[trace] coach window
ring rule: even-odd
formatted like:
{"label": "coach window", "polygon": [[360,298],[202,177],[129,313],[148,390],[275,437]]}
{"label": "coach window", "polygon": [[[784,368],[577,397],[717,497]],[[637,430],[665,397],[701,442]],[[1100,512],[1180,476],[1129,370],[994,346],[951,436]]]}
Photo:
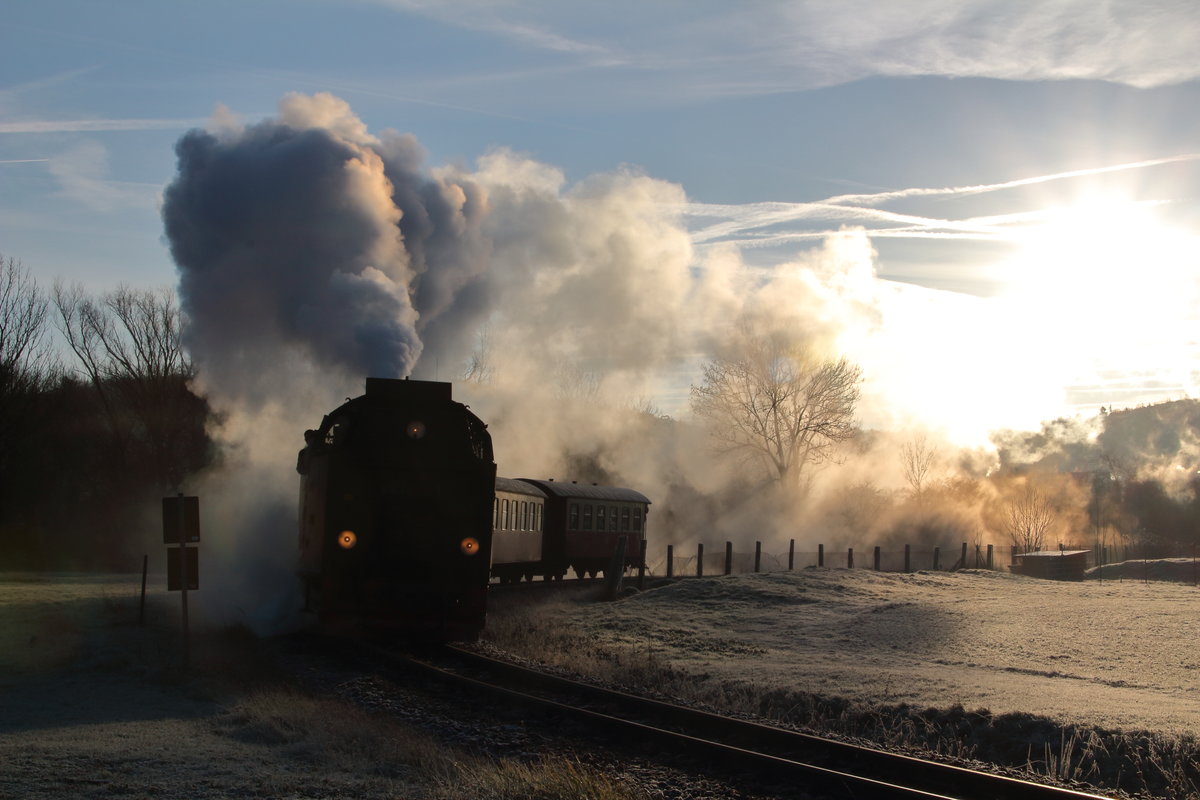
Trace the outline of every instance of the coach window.
{"label": "coach window", "polygon": [[633,508],[633,518],[632,523],[634,532],[641,532],[641,508]]}
{"label": "coach window", "polygon": [[618,529],[618,519],[619,511],[618,507],[614,506],[609,508],[609,530],[615,533]]}
{"label": "coach window", "polygon": [[504,499],[502,505],[502,523],[501,528],[506,530],[509,528],[510,512],[510,502],[508,499]]}
{"label": "coach window", "polygon": [[542,514],[543,506],[536,503],[534,505],[534,531],[541,531],[542,527]]}
{"label": "coach window", "polygon": [[500,498],[494,498],[494,519],[493,528],[499,528],[500,520]]}
{"label": "coach window", "polygon": [[606,531],[606,508],[603,504],[596,507],[596,530],[601,531]]}
{"label": "coach window", "polygon": [[522,530],[529,530],[530,528],[529,509],[530,503],[527,501],[522,501]]}
{"label": "coach window", "polygon": [[621,531],[630,531],[630,507],[623,507],[621,510]]}
{"label": "coach window", "polygon": [[572,530],[578,530],[579,526],[579,508],[578,504],[572,503],[569,507],[569,521],[568,528]]}
{"label": "coach window", "polygon": [[582,530],[588,531],[592,530],[592,521],[593,507],[589,504],[583,505],[583,523]]}

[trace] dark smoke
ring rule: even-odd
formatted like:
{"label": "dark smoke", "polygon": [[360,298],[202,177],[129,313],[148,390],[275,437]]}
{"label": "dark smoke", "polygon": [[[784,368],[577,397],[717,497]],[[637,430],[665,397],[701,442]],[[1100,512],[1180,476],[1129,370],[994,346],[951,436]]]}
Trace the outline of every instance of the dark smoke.
{"label": "dark smoke", "polygon": [[434,352],[463,346],[465,324],[486,307],[484,272],[487,250],[478,228],[487,202],[482,190],[470,183],[438,179],[422,171],[424,153],[412,137],[389,133],[379,140],[363,131],[342,101],[327,95],[304,97],[292,95],[281,104],[281,116],[223,134],[192,130],[177,143],[178,175],[165,192],[163,211],[166,233],[180,273],[180,300],[189,320],[189,345],[208,386],[223,394],[267,398],[277,387],[272,375],[286,359],[298,357],[348,374],[399,377],[411,374],[426,345]]}

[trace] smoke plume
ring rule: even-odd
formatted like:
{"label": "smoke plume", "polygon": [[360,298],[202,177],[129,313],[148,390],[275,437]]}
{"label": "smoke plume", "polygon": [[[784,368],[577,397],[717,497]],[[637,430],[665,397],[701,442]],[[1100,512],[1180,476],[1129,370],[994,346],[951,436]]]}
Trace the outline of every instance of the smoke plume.
{"label": "smoke plume", "polygon": [[[217,574],[244,577],[244,586],[221,592],[242,608],[265,607],[261,586],[291,584],[295,555],[295,453],[308,429],[345,397],[360,394],[365,376],[456,380],[455,394],[490,424],[501,474],[610,482],[638,487],[655,500],[653,523],[659,541],[797,535],[802,510],[795,499],[764,491],[764,481],[750,467],[715,457],[705,429],[686,418],[687,389],[704,363],[746,325],[806,342],[821,352],[861,361],[882,321],[873,252],[863,231],[845,230],[769,273],[747,265],[733,249],[694,250],[683,216],[687,198],[680,187],[626,167],[570,184],[560,170],[509,150],[487,152],[474,166],[432,166],[416,138],[390,130],[373,135],[342,99],[320,94],[286,96],[275,117],[244,126],[221,111],[209,131],[192,130],[177,143],[178,175],[164,193],[163,220],[178,271],[189,346],[198,369],[197,386],[219,411],[225,470],[197,488],[215,501],[207,519],[220,521],[207,557],[227,561]],[[871,414],[885,406],[885,391],[866,385],[863,406]],[[887,488],[897,479],[876,472],[874,479]]]}

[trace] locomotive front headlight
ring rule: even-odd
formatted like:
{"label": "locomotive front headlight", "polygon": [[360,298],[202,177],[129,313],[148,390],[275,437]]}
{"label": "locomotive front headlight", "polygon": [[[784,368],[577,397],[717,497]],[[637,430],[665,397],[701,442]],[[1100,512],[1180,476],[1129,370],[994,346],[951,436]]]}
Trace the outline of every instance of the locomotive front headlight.
{"label": "locomotive front headlight", "polygon": [[468,556],[472,556],[478,553],[480,549],[480,545],[477,539],[470,537],[464,537],[460,543],[460,549],[463,554]]}
{"label": "locomotive front headlight", "polygon": [[418,440],[423,438],[426,432],[426,427],[424,423],[418,420],[415,420],[408,423],[406,427],[406,434],[411,439]]}
{"label": "locomotive front headlight", "polygon": [[347,550],[354,548],[357,543],[357,536],[353,531],[345,530],[338,535],[337,541],[340,547]]}

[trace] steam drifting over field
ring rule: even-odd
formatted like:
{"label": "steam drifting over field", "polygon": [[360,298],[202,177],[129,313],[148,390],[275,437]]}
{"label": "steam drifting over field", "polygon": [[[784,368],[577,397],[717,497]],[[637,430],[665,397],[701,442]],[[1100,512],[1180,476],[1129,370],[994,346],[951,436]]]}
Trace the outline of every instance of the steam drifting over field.
{"label": "steam drifting over field", "polygon": [[658,420],[648,397],[681,397],[698,361],[719,348],[736,319],[751,319],[764,330],[800,329],[813,341],[832,346],[847,319],[870,319],[870,249],[862,235],[847,231],[765,281],[752,274],[732,250],[697,259],[682,217],[686,199],[678,186],[623,168],[569,185],[561,171],[511,151],[497,149],[480,158],[473,172],[458,166],[430,167],[416,138],[392,131],[372,135],[345,102],[329,94],[284,97],[276,117],[245,126],[219,111],[208,131],[192,130],[178,142],[179,173],[164,195],[163,218],[180,276],[180,298],[189,320],[187,339],[199,370],[198,385],[225,417],[219,436],[228,449],[225,472],[204,488],[221,506],[210,513],[220,524],[216,554],[291,571],[295,475],[289,470],[303,431],[344,398],[360,393],[364,376],[458,379],[469,366],[474,382],[457,390],[492,426],[502,473],[604,479],[639,485],[661,501],[671,486],[702,493],[726,484],[729,475],[710,458],[702,431]]}
{"label": "steam drifting over field", "polygon": [[[928,423],[973,447],[985,444],[983,428],[953,429],[954,420],[1033,421],[1028,409],[1049,407],[1045,385],[1004,380],[1005,371],[1025,375],[1030,367],[984,352],[946,356],[973,338],[961,332],[1001,324],[970,298],[960,298],[959,335],[917,323],[930,292],[879,280],[867,232],[846,227],[768,271],[748,263],[739,247],[689,233],[687,215],[696,213],[679,186],[625,167],[570,183],[561,170],[511,150],[495,149],[467,165],[430,165],[418,139],[392,130],[372,133],[343,100],[328,94],[289,94],[273,117],[245,126],[220,109],[207,130],[192,130],[178,142],[179,173],[164,195],[163,218],[179,273],[188,342],[199,371],[197,385],[220,413],[226,468],[201,487],[213,533],[208,555],[225,563],[209,573],[249,575],[248,591],[219,592],[241,609],[265,607],[259,587],[290,585],[294,551],[296,476],[291,468],[304,431],[347,397],[360,394],[365,376],[454,380],[456,394],[489,424],[501,474],[635,485],[654,500],[651,535],[663,541],[797,539],[836,545],[853,537],[953,543],[989,536],[989,504],[1021,483],[1000,486],[980,480],[997,465],[995,452],[954,446],[930,433],[938,457],[929,492],[916,503],[893,502],[907,486],[900,448]],[[831,357],[848,356],[866,376],[857,415],[874,430],[799,490],[775,492],[750,465],[715,456],[706,430],[686,416],[686,388],[745,325],[763,335],[785,335]],[[1000,452],[1013,463],[1036,463],[1035,450],[1060,443],[1046,436]],[[955,388],[985,380],[996,389],[976,408]],[[1065,504],[1076,503],[1079,487],[1053,487]],[[1093,451],[1075,469],[1097,469]],[[921,359],[916,343],[940,357]],[[1096,435],[1083,433],[1084,451]]]}

